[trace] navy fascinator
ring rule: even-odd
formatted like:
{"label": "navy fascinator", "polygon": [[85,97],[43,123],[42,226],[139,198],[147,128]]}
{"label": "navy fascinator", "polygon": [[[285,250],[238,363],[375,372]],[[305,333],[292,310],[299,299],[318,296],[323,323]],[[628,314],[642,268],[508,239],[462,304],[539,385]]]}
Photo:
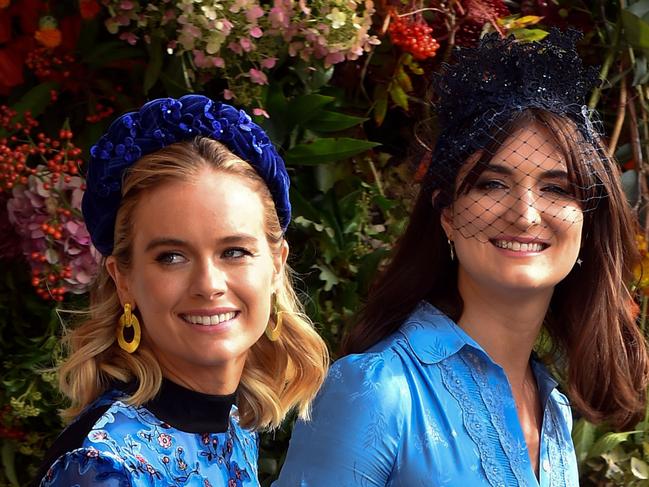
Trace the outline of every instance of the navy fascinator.
{"label": "navy fascinator", "polygon": [[204,136],[221,142],[234,154],[251,165],[263,179],[271,192],[281,227],[285,231],[290,221],[291,211],[289,196],[290,181],[283,160],[264,131],[243,111],[224,103],[214,101],[204,96],[191,94],[178,99],[164,98],[153,100],[142,106],[139,111],[123,114],[112,123],[107,131],[91,149],[85,192],[82,203],[82,212],[94,246],[105,256],[112,254],[115,222],[122,195],[122,183],[124,172],[142,157],[174,143],[193,139],[198,136]]}

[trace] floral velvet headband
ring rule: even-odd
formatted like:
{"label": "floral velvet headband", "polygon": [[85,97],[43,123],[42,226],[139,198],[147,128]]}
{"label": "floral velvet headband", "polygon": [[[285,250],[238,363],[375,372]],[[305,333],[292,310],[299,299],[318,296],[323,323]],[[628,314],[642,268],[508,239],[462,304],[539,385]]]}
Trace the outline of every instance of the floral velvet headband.
{"label": "floral velvet headband", "polygon": [[289,193],[290,182],[283,160],[264,131],[244,112],[224,103],[214,101],[204,96],[191,94],[178,99],[164,98],[153,100],[143,105],[139,111],[123,114],[112,123],[106,132],[92,148],[86,182],[87,188],[82,201],[83,215],[94,246],[106,257],[112,253],[116,217],[122,196],[122,183],[124,172],[142,157],[169,145],[202,136],[221,142],[234,154],[250,164],[263,179],[271,192],[282,230],[286,230],[291,216]]}

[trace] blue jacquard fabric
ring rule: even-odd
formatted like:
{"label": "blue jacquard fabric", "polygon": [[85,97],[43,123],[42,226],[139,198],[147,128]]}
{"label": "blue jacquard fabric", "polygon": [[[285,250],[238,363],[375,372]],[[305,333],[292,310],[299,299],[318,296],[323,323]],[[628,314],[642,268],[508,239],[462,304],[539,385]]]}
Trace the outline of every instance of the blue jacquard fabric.
{"label": "blue jacquard fabric", "polygon": [[344,357],[333,365],[315,403],[311,422],[298,422],[293,433],[286,461],[275,487],[427,486],[493,487],[532,486],[553,487],[578,487],[577,463],[570,433],[572,422],[568,401],[556,388],[556,383],[540,363],[533,361],[543,412],[538,481],[533,471],[511,390],[504,372],[463,330],[430,304],[422,302],[398,331],[364,353]]}
{"label": "blue jacquard fabric", "polygon": [[285,230],[290,222],[291,208],[289,198],[290,181],[283,160],[266,134],[243,110],[238,110],[227,104],[214,101],[204,96],[191,94],[178,99],[164,98],[153,100],[143,105],[140,110],[123,114],[112,123],[106,132],[91,149],[86,183],[87,187],[82,203],[83,216],[94,246],[105,256],[110,255],[113,247],[113,235],[116,216],[122,196],[121,191],[125,171],[140,158],[171,144],[203,136],[222,142],[231,152],[250,164],[265,181],[272,195],[281,226]]}
{"label": "blue jacquard fabric", "polygon": [[[109,487],[168,487],[172,486],[221,487],[245,487],[258,486],[257,469],[258,444],[256,435],[240,427],[236,418],[236,407],[233,408],[228,429],[222,433],[190,433],[179,430],[160,420],[144,407],[130,406],[121,401],[119,392],[111,391],[98,399],[98,403],[111,403],[109,408],[94,425],[79,448],[65,454],[54,463],[41,483],[41,487],[88,487],[92,486]],[[187,412],[191,415],[191,404]]]}

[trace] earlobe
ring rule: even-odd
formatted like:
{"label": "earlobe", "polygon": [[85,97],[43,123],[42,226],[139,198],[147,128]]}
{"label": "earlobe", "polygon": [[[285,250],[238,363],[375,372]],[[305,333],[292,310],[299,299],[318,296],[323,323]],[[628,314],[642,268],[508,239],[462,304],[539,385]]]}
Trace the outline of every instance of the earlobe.
{"label": "earlobe", "polygon": [[442,209],[440,219],[440,223],[445,233],[448,240],[452,241],[454,240],[453,236],[452,211],[453,210],[449,207]]}

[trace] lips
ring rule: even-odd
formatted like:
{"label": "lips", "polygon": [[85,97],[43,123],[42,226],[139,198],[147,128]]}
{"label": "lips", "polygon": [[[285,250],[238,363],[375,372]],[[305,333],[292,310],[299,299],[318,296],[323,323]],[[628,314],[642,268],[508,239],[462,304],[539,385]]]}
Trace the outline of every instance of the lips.
{"label": "lips", "polygon": [[234,319],[239,313],[238,311],[232,311],[228,312],[211,314],[180,314],[181,318],[185,321],[192,324],[205,325],[217,325],[230,320]]}
{"label": "lips", "polygon": [[537,241],[523,242],[515,240],[498,239],[494,239],[490,242],[497,247],[515,252],[540,252],[544,250],[550,246],[545,243]]}

